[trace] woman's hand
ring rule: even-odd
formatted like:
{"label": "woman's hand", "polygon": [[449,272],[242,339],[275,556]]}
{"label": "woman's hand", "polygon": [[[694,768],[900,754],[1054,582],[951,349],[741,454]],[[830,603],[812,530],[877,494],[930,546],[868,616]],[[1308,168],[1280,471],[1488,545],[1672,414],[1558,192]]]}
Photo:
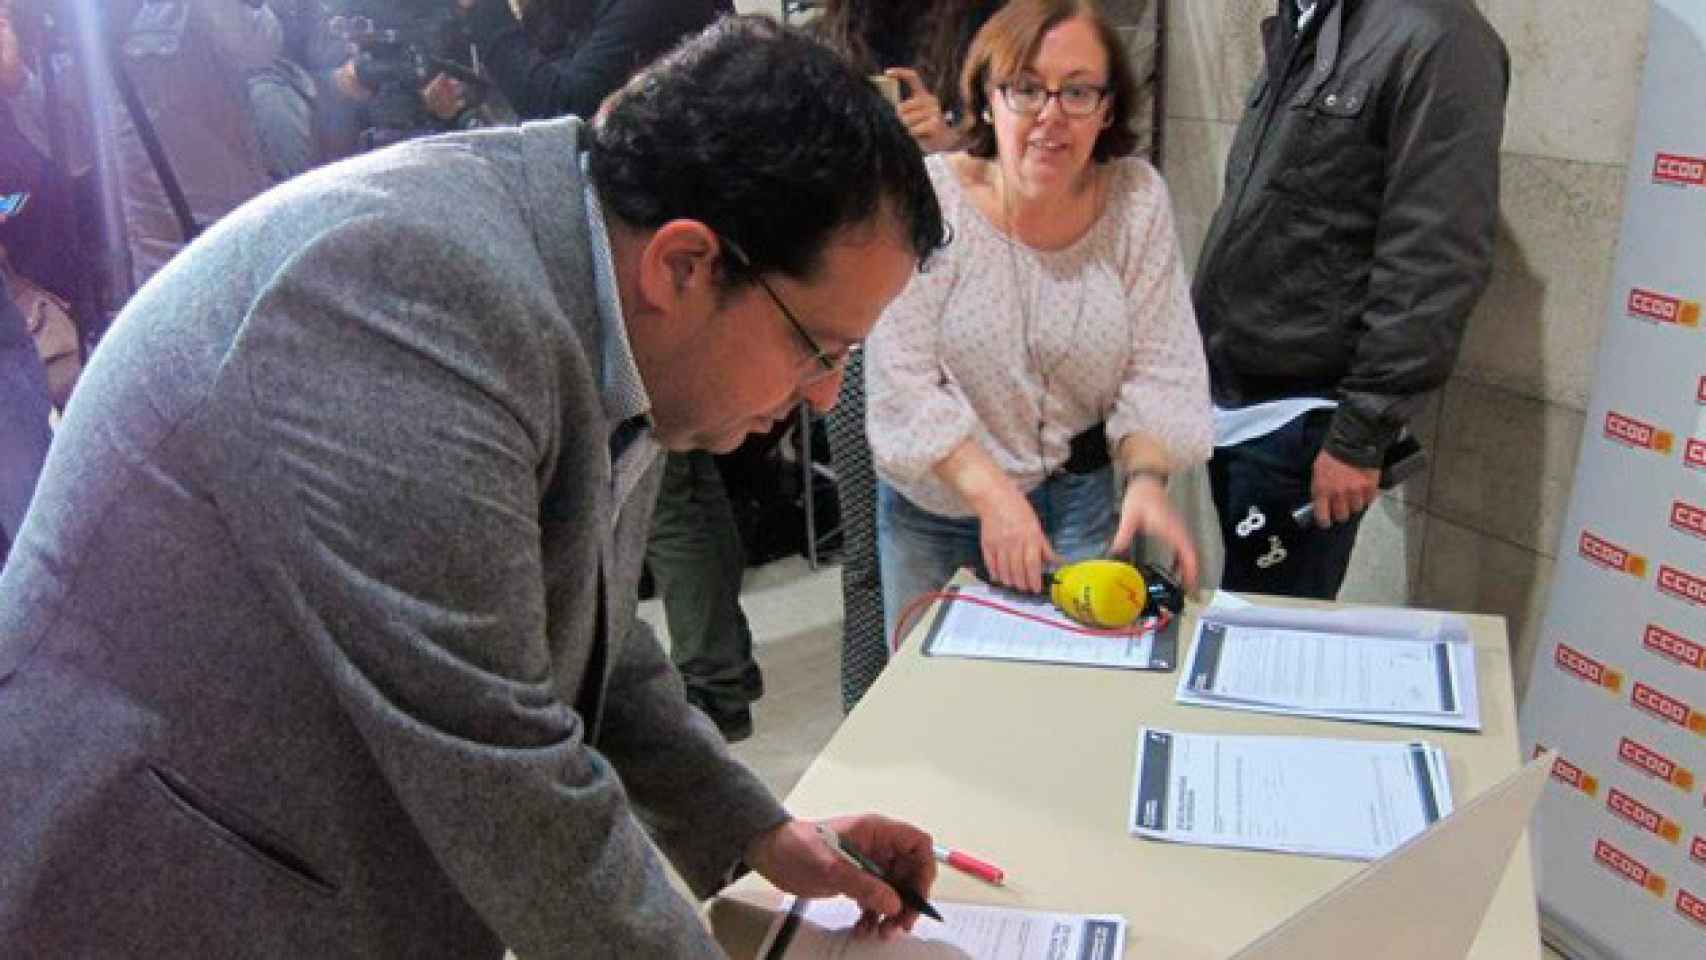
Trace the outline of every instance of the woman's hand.
{"label": "woman's hand", "polygon": [[894,67],[884,71],[885,75],[906,83],[911,95],[897,104],[896,113],[925,153],[945,152],[957,148],[959,134],[947,125],[939,100],[931,93],[915,70],[903,67]]}
{"label": "woman's hand", "polygon": [[442,121],[451,121],[462,111],[466,104],[463,86],[459,81],[444,73],[439,73],[422,89],[421,94],[424,106],[430,114]]}
{"label": "woman's hand", "polygon": [[1010,481],[1003,477],[1006,483],[978,506],[982,554],[985,567],[995,582],[1026,592],[1039,593],[1045,589],[1045,568],[1060,563],[1060,557],[1053,549],[1030,502]]}
{"label": "woman's hand", "polygon": [[[743,861],[781,890],[811,899],[845,894],[864,910],[855,933],[877,932],[885,940],[913,927],[918,913],[904,906],[894,888],[862,871],[829,847],[812,821],[790,820],[757,836],[747,844]],[[833,818],[822,823],[850,843],[892,878],[927,898],[936,875],[931,836],[913,826],[874,814]]]}
{"label": "woman's hand", "polygon": [[1158,538],[1174,551],[1174,566],[1187,592],[1195,588],[1198,571],[1198,558],[1194,544],[1183,522],[1172,506],[1161,478],[1153,474],[1139,472],[1128,481],[1121,503],[1119,525],[1109,549],[1110,556],[1121,557],[1127,555],[1136,536],[1142,534]]}

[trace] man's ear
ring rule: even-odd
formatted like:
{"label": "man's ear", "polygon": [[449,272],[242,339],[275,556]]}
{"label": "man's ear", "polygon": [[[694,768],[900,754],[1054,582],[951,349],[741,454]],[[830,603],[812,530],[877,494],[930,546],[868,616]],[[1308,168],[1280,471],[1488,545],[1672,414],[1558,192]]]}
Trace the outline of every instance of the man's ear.
{"label": "man's ear", "polygon": [[642,297],[653,307],[673,314],[683,308],[716,296],[721,258],[724,254],[717,236],[707,225],[695,220],[680,219],[667,222],[655,230],[645,242],[639,262],[639,286]]}

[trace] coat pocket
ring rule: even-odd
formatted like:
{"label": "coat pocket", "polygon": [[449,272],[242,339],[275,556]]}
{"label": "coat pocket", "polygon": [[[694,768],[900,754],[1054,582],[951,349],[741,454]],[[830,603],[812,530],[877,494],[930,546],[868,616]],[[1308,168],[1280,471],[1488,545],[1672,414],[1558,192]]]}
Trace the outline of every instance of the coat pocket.
{"label": "coat pocket", "polygon": [[148,764],[144,776],[181,814],[225,844],[249,856],[271,872],[317,895],[328,897],[337,894],[337,887],[327,880],[281,838],[252,819],[221,804],[208,793],[177,772],[155,764]]}

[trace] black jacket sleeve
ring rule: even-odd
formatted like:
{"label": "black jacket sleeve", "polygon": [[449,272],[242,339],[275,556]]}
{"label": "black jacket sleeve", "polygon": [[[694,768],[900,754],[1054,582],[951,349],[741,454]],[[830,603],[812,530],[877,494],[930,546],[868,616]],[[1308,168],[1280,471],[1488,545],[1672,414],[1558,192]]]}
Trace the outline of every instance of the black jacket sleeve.
{"label": "black jacket sleeve", "polygon": [[591,119],[605,97],[620,87],[630,76],[689,35],[699,31],[732,8],[726,0],[605,0],[590,22],[565,49],[547,56],[538,52],[508,10],[508,0],[479,0],[468,19],[469,39],[478,47],[484,66],[521,118],[534,119],[570,114]]}
{"label": "black jacket sleeve", "polygon": [[1347,464],[1378,467],[1384,451],[1429,393],[1446,383],[1456,359],[1469,315],[1490,279],[1499,194],[1499,155],[1509,77],[1508,55],[1491,30],[1449,30],[1416,53],[1399,84],[1389,129],[1386,183],[1369,282],[1370,296],[1351,369],[1340,385],[1340,401],[1325,448]]}

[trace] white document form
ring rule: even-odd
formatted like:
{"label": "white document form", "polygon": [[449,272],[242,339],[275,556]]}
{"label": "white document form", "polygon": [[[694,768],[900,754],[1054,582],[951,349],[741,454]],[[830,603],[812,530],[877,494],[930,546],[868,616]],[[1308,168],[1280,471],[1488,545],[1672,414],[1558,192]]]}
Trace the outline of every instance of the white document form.
{"label": "white document form", "polygon": [[1068,914],[975,905],[935,902],[945,922],[920,918],[912,934],[886,943],[873,936],[854,938],[851,930],[861,915],[857,904],[845,898],[817,900],[786,899],[756,956],[762,960],[944,960],[959,958],[994,960],[1116,960],[1123,955],[1126,923],[1123,916]]}
{"label": "white document form", "polygon": [[1133,669],[1171,670],[1176,664],[1177,622],[1158,639],[1155,629],[1128,636],[1113,636],[1084,627],[1064,615],[1048,600],[973,583],[952,590],[956,599],[945,602],[922,647],[925,655],[1053,663]]}
{"label": "white document form", "polygon": [[1381,857],[1452,811],[1452,801],[1444,753],[1430,744],[1271,736],[1227,736],[1191,734],[1146,727],[1140,731],[1130,824],[1133,835],[1168,841],[1366,860]]}
{"label": "white document form", "polygon": [[1192,649],[1180,678],[1176,700],[1186,704],[1297,715],[1458,729],[1480,729],[1473,646],[1461,617],[1399,610],[1318,611],[1255,607],[1221,608],[1210,606],[1198,619]]}

